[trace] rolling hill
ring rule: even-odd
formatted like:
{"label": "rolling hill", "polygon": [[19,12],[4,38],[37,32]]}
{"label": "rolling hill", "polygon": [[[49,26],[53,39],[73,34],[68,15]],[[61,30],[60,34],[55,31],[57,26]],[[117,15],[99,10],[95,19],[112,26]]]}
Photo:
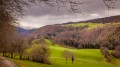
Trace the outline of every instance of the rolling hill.
{"label": "rolling hill", "polygon": [[[38,40],[37,44],[33,42],[42,38],[46,41],[45,42],[49,48],[51,53],[49,58],[52,64],[53,65],[44,64],[35,62],[28,60],[24,60],[10,59],[12,60],[20,67],[119,67],[120,65],[119,53],[119,48],[116,48],[120,46],[120,22],[116,21],[112,21],[110,19],[108,23],[107,21],[112,17],[107,17],[108,19],[105,18],[97,19],[96,20],[107,19],[105,20],[106,22],[107,23],[100,22],[102,23],[95,22],[97,23],[91,22],[93,21],[79,22],[70,23],[60,24],[50,25],[44,26],[40,28],[37,29],[31,33],[27,35],[28,40],[29,44],[30,47],[25,51],[25,55],[26,57],[27,52],[29,56],[29,52],[35,47],[37,47],[40,45]],[[62,54],[64,50],[68,50],[74,53],[75,55],[75,59],[74,63],[72,63],[70,58],[68,61],[68,63],[67,64],[64,57],[62,57]],[[100,51],[103,50],[103,53]],[[119,19],[119,16],[115,16],[118,17]],[[117,55],[118,57],[114,56]],[[20,30],[23,31],[25,30]]]}
{"label": "rolling hill", "polygon": [[[116,23],[114,22],[120,22],[120,15],[117,15],[115,16],[106,17],[102,18],[98,18],[89,20],[81,21],[76,22],[77,23],[86,23],[90,22],[95,23],[114,23],[112,22]],[[65,24],[75,24],[75,22],[68,22],[69,23],[62,23]]]}
{"label": "rolling hill", "polygon": [[27,35],[31,33],[37,29],[32,29],[28,30],[20,27],[17,27],[17,29],[18,33],[19,33],[23,36]]}

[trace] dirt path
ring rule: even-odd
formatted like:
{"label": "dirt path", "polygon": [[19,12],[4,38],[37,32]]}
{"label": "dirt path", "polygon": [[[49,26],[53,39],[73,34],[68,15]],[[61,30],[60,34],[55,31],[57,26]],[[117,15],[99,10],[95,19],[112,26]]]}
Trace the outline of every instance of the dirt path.
{"label": "dirt path", "polygon": [[0,65],[0,67],[17,67],[16,64],[15,64],[11,61],[3,57],[0,57],[0,62],[1,60]]}

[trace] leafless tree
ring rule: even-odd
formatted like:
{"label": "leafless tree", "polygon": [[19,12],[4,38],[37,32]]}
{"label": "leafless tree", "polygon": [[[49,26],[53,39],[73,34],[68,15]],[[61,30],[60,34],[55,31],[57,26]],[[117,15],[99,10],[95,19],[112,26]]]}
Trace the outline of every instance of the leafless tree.
{"label": "leafless tree", "polygon": [[118,46],[118,48],[117,46],[115,50],[113,50],[112,55],[117,58],[120,58],[120,46]]}
{"label": "leafless tree", "polygon": [[31,55],[32,61],[43,63],[47,64],[51,64],[49,60],[49,57],[50,53],[49,48],[45,45],[38,45],[38,46],[33,48],[31,52]]}
{"label": "leafless tree", "polygon": [[110,62],[111,60],[111,53],[110,55],[109,51],[107,47],[101,47],[100,50],[102,54],[103,54],[105,59]]}
{"label": "leafless tree", "polygon": [[103,0],[104,3],[108,9],[108,10],[115,9],[116,5],[116,3],[119,1],[117,0]]}
{"label": "leafless tree", "polygon": [[74,57],[74,54],[70,51],[68,50],[64,50],[62,54],[62,55],[66,60],[66,64],[69,58],[70,60],[71,58],[72,63],[73,63],[75,55]]}
{"label": "leafless tree", "polygon": [[[13,58],[13,56],[17,49],[17,44],[16,43],[12,43],[9,47],[8,51],[9,50],[8,52],[11,54],[11,58]],[[8,46],[7,45],[7,47],[8,47]]]}
{"label": "leafless tree", "polygon": [[27,48],[27,44],[25,42],[23,38],[19,38],[16,44],[17,44],[17,50],[16,50],[21,60],[22,58],[23,60],[23,54],[26,48]]}
{"label": "leafless tree", "polygon": [[1,24],[6,26],[0,26],[1,27],[3,28],[0,28],[0,47],[1,45],[0,50],[3,54],[3,57],[4,55],[8,50],[10,45],[14,42],[15,38],[15,34],[16,34],[14,30],[15,30],[15,27],[11,26],[13,25],[7,24]]}

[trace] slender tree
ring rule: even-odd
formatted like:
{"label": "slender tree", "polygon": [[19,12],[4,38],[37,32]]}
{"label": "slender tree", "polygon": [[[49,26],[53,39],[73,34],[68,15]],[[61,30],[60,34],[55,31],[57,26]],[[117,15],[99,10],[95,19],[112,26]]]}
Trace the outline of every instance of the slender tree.
{"label": "slender tree", "polygon": [[70,60],[71,58],[72,64],[74,60],[74,55],[71,51],[67,50],[64,50],[62,54],[62,55],[66,60],[66,64],[69,58]]}

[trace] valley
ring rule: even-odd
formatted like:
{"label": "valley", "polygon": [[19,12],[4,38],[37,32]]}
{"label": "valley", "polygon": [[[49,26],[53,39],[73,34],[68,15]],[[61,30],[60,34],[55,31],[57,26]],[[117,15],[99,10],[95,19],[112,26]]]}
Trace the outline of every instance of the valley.
{"label": "valley", "polygon": [[[43,64],[39,63],[26,60],[22,60],[10,59],[13,61],[19,66],[17,67],[74,67],[72,66],[77,67],[89,67],[87,66],[92,67],[102,67],[100,66],[105,67],[118,67],[120,66],[119,61],[120,63],[120,59],[113,58],[112,61],[111,63],[110,61],[110,63],[105,60],[102,54],[101,54],[99,49],[71,49],[62,47],[56,44],[54,46],[53,43],[49,40],[45,40],[48,45],[50,49],[51,53],[50,58],[49,56],[51,63],[52,61],[52,65]],[[67,64],[64,57],[62,57],[62,52],[65,50],[69,50],[73,52],[74,54],[75,52],[75,59],[74,63],[72,63],[70,58],[68,61],[68,62]],[[113,62],[115,63],[112,63]]]}
{"label": "valley", "polygon": [[9,49],[7,49],[5,53],[0,53],[0,55],[8,58],[18,66],[16,67],[119,67],[120,65],[120,61],[119,56],[120,58],[119,51],[119,46],[120,40],[119,42],[120,36],[120,24],[119,22],[111,23],[100,23],[82,22],[76,22],[72,23],[67,23],[51,25],[47,25],[36,29],[29,30],[21,29],[23,28],[18,28],[18,32],[20,33],[20,38],[19,36],[15,43],[12,44]]}
{"label": "valley", "polygon": [[0,67],[120,67],[120,1],[118,0],[0,0]]}

